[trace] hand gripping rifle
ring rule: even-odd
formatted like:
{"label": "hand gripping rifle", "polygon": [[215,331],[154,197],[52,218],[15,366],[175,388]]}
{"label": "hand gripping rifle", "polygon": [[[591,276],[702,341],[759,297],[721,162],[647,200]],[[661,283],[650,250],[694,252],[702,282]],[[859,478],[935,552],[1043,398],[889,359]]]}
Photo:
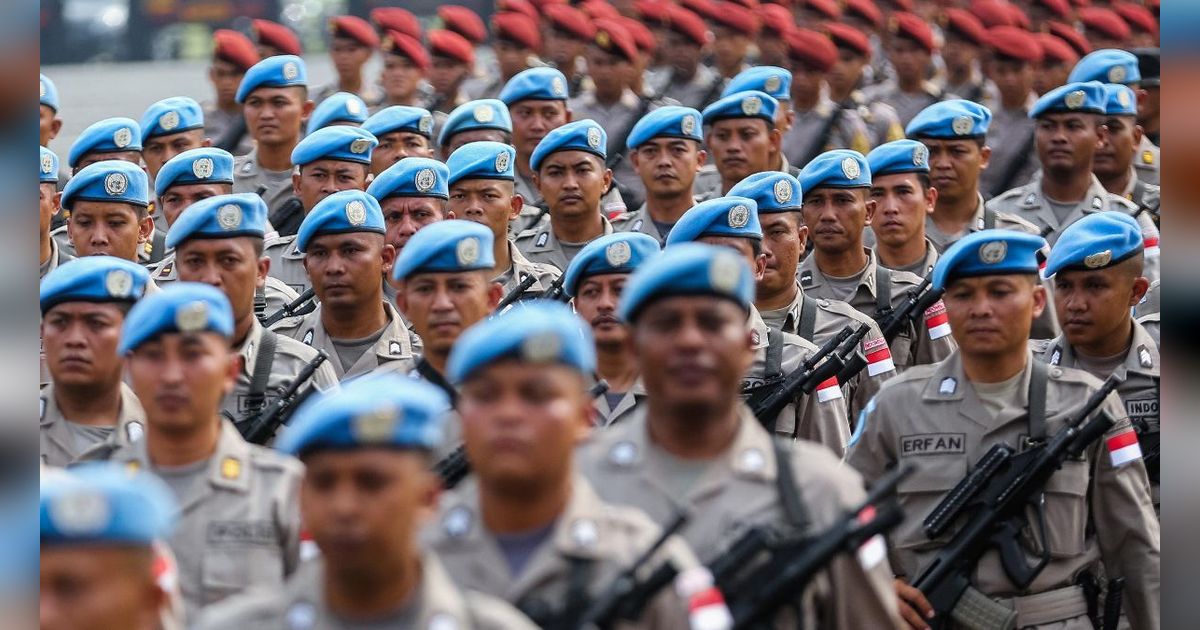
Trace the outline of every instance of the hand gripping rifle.
{"label": "hand gripping rifle", "polygon": [[287,423],[293,413],[316,388],[309,387],[301,391],[328,356],[322,351],[318,351],[318,355],[303,367],[282,395],[253,419],[237,423],[237,427],[247,441],[254,444],[264,444],[273,437],[280,426]]}

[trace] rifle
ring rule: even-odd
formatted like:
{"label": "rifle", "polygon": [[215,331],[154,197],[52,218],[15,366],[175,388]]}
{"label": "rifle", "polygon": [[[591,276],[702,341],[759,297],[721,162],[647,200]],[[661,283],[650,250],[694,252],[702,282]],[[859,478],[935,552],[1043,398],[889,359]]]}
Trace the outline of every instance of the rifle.
{"label": "rifle", "polygon": [[978,462],[971,473],[956,485],[923,521],[924,532],[931,540],[942,534],[962,515],[968,515],[965,524],[920,573],[912,585],[924,594],[937,613],[930,625],[935,629],[948,627],[952,612],[962,603],[962,613],[974,613],[985,619],[1016,615],[970,588],[970,580],[978,560],[993,547],[997,547],[1005,574],[1019,591],[1025,589],[1050,561],[1049,548],[1043,550],[1033,567],[1026,564],[1019,538],[1027,523],[1026,510],[1033,506],[1037,522],[1029,524],[1044,542],[1046,531],[1043,491],[1046,482],[1068,458],[1077,457],[1110,428],[1114,421],[1104,413],[1087,420],[1121,381],[1113,374],[1103,384],[1067,422],[1065,427],[1044,443],[1019,453],[1006,444],[996,444]]}
{"label": "rifle", "polygon": [[295,409],[311,395],[315,388],[309,387],[301,394],[301,387],[311,379],[315,372],[328,357],[323,351],[318,350],[317,356],[303,367],[282,395],[252,420],[248,419],[235,424],[247,442],[263,445],[273,437],[280,426],[287,423]]}
{"label": "rifle", "polygon": [[279,321],[287,317],[301,315],[305,315],[312,312],[316,307],[315,294],[314,289],[310,287],[303,292],[294,300],[271,315],[261,319],[260,323],[266,328],[269,328]]}
{"label": "rifle", "polygon": [[[815,535],[777,541],[761,528],[751,529],[730,548],[730,552],[710,565],[717,584],[726,596],[735,629],[772,627],[771,620],[779,609],[797,602],[809,582],[840,553],[854,553],[869,540],[888,531],[901,522],[904,513],[892,498],[900,481],[912,472],[912,467],[904,466],[893,470],[874,485],[863,503],[847,512],[832,525]],[[746,564],[763,554],[769,558],[751,571],[742,571]],[[737,579],[735,573],[745,573],[744,577]]]}
{"label": "rifle", "polygon": [[571,299],[565,295],[564,287],[564,283],[566,276],[565,271],[560,277],[553,282],[550,286],[539,298],[543,299],[562,302],[566,302]]}
{"label": "rifle", "polygon": [[497,313],[503,312],[508,306],[517,301],[532,284],[537,281],[537,277],[531,273],[526,276],[516,287],[503,297],[494,310]]}
{"label": "rifle", "polygon": [[[889,307],[877,314],[876,321],[886,341],[890,344],[909,322],[922,314],[942,297],[944,290],[931,290],[931,277],[926,277],[920,285],[908,291],[902,304],[896,308]],[[856,352],[848,358],[837,374],[838,383],[846,383],[869,364],[866,358],[861,352]]]}
{"label": "rifle", "polygon": [[746,402],[757,419],[770,430],[780,412],[795,398],[798,392],[810,393],[819,384],[835,371],[825,367],[822,361],[829,357],[826,363],[838,361],[839,345],[845,341],[856,336],[860,339],[867,332],[865,323],[860,331],[854,331],[849,327],[844,328],[788,375],[764,386],[756,387]]}

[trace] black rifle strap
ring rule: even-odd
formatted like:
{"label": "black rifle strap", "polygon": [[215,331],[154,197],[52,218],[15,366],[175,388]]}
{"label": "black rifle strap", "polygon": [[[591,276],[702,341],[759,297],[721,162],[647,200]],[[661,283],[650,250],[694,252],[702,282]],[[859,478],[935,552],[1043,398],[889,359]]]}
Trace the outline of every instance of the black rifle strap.
{"label": "black rifle strap", "polygon": [[817,311],[818,306],[816,300],[806,294],[802,294],[800,317],[797,328],[797,335],[811,342],[813,341]]}
{"label": "black rifle strap", "polygon": [[1040,441],[1046,438],[1046,404],[1048,373],[1048,365],[1034,357],[1030,357],[1032,362],[1029,395],[1028,419],[1029,439],[1033,441]]}
{"label": "black rifle strap", "polygon": [[989,191],[992,196],[996,196],[1012,188],[1015,178],[1028,162],[1030,155],[1034,153],[1035,147],[1035,137],[1034,130],[1030,129],[1029,133],[1020,150],[1009,164],[995,190]]}
{"label": "black rifle strap", "polygon": [[789,451],[781,440],[772,436],[771,440],[775,455],[777,472],[776,483],[781,506],[788,523],[793,526],[798,533],[807,532],[810,524],[809,515],[802,497],[790,463],[791,459]]}
{"label": "black rifle strap", "polygon": [[783,376],[782,361],[783,348],[784,344],[782,332],[772,327],[767,327],[767,337],[768,345],[766,351],[764,377],[768,379]]}
{"label": "black rifle strap", "polygon": [[876,261],[875,275],[876,293],[876,316],[878,319],[879,314],[888,312],[891,308],[891,272]]}
{"label": "black rifle strap", "polygon": [[983,217],[983,229],[986,230],[995,229],[996,225],[996,211],[993,209],[985,207]]}
{"label": "black rifle strap", "polygon": [[252,419],[257,416],[265,404],[265,395],[276,352],[278,338],[277,334],[263,327],[261,331],[259,343],[255,356],[255,363],[246,400],[246,417]]}
{"label": "black rifle strap", "polygon": [[430,364],[423,357],[417,362],[416,369],[417,373],[425,380],[443,390],[450,399],[452,406],[456,405],[457,401],[457,391],[451,383]]}
{"label": "black rifle strap", "polygon": [[805,159],[797,163],[802,166],[806,165],[822,153],[826,151],[826,147],[829,146],[833,133],[844,114],[844,108],[839,104],[833,103],[830,115],[827,119],[820,133],[815,137],[812,145],[808,147],[808,152],[803,156]]}
{"label": "black rifle strap", "polygon": [[578,613],[573,612],[586,610],[590,600],[588,589],[589,584],[592,580],[593,561],[587,558],[569,557],[569,570],[567,590],[565,597],[565,611],[574,618]]}

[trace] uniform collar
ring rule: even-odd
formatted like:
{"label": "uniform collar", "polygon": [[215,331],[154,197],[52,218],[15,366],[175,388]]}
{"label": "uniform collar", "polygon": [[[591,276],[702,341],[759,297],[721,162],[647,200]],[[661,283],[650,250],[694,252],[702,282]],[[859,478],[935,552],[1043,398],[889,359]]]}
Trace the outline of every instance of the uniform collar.
{"label": "uniform collar", "polygon": [[[413,351],[409,331],[399,313],[391,303],[382,301],[388,320],[380,337],[368,352],[372,352],[379,358],[380,362],[413,357]],[[332,340],[325,329],[322,320],[323,305],[319,305],[308,317],[308,329],[304,342],[314,347],[332,347]],[[335,368],[340,370],[340,362],[335,361]]]}
{"label": "uniform collar", "polygon": [[177,266],[176,261],[176,254],[173,251],[165,256],[160,262],[155,265],[153,269],[152,278],[168,282],[178,280]]}
{"label": "uniform collar", "polygon": [[287,236],[280,237],[280,242],[286,243],[285,249],[282,257],[286,259],[303,260],[306,255],[298,250],[298,245],[296,241],[296,235],[289,235]]}
{"label": "uniform collar", "polygon": [[[216,447],[209,459],[206,476],[212,486],[245,494],[249,492],[251,479],[251,446],[244,440],[230,421],[220,418],[221,425]],[[132,468],[142,468],[153,471],[153,465],[148,454],[146,440],[142,439],[130,445],[127,451],[114,457]],[[181,511],[187,511],[195,501],[190,504],[181,506]]]}
{"label": "uniform collar", "polygon": [[961,351],[956,348],[950,356],[936,365],[922,392],[923,399],[927,401],[944,402],[957,401],[959,414],[990,431],[1027,414],[1029,386],[1032,362],[1038,360],[1031,351],[1027,350],[1026,366],[1023,370],[1016,405],[1003,411],[1000,416],[993,418],[967,378],[963,369]]}
{"label": "uniform collar", "polygon": [[[1134,320],[1132,324],[1132,336],[1130,345],[1123,362],[1116,370],[1118,376],[1124,378],[1128,372],[1156,378],[1160,376],[1160,356],[1158,347],[1142,324]],[[1042,356],[1049,364],[1067,367],[1077,367],[1078,363],[1077,353],[1062,334],[1046,346]]]}
{"label": "uniform collar", "polygon": [[[823,285],[826,277],[817,265],[815,252],[803,261],[798,270],[802,289],[811,289]],[[859,281],[854,293],[865,286],[872,297],[876,295],[877,289],[875,279],[875,270],[878,264],[873,250],[864,248],[867,258],[867,263],[863,270],[858,273]]]}
{"label": "uniform collar", "polygon": [[753,345],[753,350],[759,350],[765,348],[769,345],[768,326],[758,310],[755,306],[750,305],[750,312],[748,316],[748,325],[751,329]]}
{"label": "uniform collar", "polygon": [[263,333],[263,328],[257,318],[255,317],[245,339],[238,350],[238,354],[242,359],[242,372],[247,375],[253,374],[254,367],[257,355],[257,351],[261,342]]}
{"label": "uniform collar", "polygon": [[1045,223],[1057,230],[1063,225],[1067,225],[1077,219],[1074,215],[1078,213],[1085,214],[1102,211],[1107,208],[1106,199],[1108,194],[1099,180],[1094,174],[1090,174],[1090,185],[1083,198],[1074,204],[1076,209],[1062,223],[1051,209],[1043,191],[1042,183],[1044,175],[1039,171],[1030,182],[1027,187],[1027,193],[1019,202],[1019,207],[1026,210],[1036,211]]}

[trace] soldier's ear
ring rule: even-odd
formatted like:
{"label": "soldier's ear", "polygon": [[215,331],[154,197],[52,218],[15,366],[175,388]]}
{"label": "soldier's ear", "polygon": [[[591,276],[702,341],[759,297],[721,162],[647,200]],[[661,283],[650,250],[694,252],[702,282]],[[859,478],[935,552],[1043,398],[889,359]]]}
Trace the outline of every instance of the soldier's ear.
{"label": "soldier's ear", "polygon": [[865,201],[865,224],[869,225],[874,217],[877,207],[877,200],[870,198],[868,190],[862,193],[867,197]]}
{"label": "soldier's ear", "polygon": [[59,134],[63,125],[63,119],[55,117],[52,121],[50,135],[50,139],[56,138]]}
{"label": "soldier's ear", "polygon": [[265,283],[269,273],[270,265],[271,261],[269,256],[262,255],[257,262],[257,269],[256,288],[260,288],[265,287]]}
{"label": "soldier's ear", "polygon": [[697,174],[707,162],[708,155],[706,149],[700,149],[697,153],[697,161],[695,167]]}
{"label": "soldier's ear", "polygon": [[206,136],[203,140],[201,144],[201,146],[207,148],[207,147],[211,147],[213,143],[211,138]]}
{"label": "soldier's ear", "polygon": [[522,195],[518,193],[514,193],[511,198],[511,210],[508,218],[510,222],[518,218],[524,206],[524,200]]}
{"label": "soldier's ear", "polygon": [[990,163],[990,158],[992,154],[992,150],[990,146],[985,145],[980,149],[981,157],[981,169],[987,169]]}
{"label": "soldier's ear", "polygon": [[56,215],[60,212],[62,208],[61,204],[62,196],[62,192],[56,192],[53,198],[53,211],[52,216]]}
{"label": "soldier's ear", "polygon": [[1144,276],[1139,276],[1134,280],[1130,299],[1128,306],[1135,306],[1141,301],[1148,291],[1151,282]]}
{"label": "soldier's ear", "polygon": [[299,197],[300,195],[300,186],[301,176],[298,169],[292,173],[292,180],[293,188],[292,192],[294,196]]}
{"label": "soldier's ear", "polygon": [[1033,288],[1033,320],[1041,316],[1047,306],[1047,292],[1043,284],[1035,280]]}
{"label": "soldier's ear", "polygon": [[487,297],[488,301],[489,312],[494,311],[504,296],[505,291],[503,285],[498,282],[490,282],[488,288],[488,293]]}

